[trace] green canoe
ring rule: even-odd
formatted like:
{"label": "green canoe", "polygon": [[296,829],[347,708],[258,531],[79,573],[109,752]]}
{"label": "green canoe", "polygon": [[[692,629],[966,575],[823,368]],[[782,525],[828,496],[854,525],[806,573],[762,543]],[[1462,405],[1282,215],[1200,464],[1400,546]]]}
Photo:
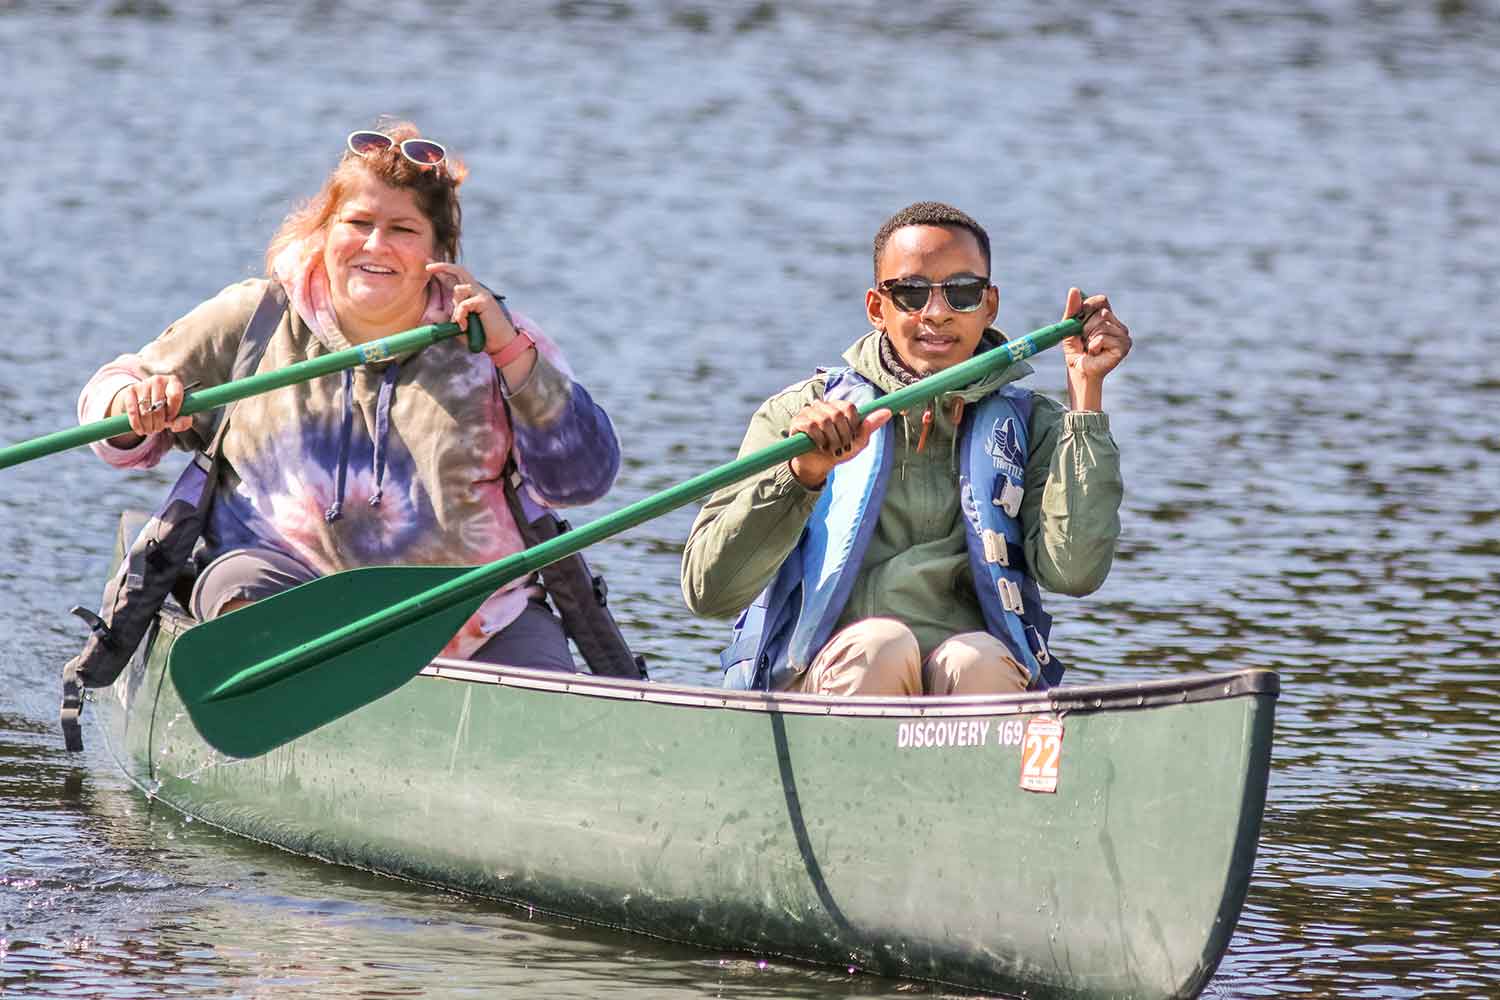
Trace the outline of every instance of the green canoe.
{"label": "green canoe", "polygon": [[1233,933],[1251,875],[1265,799],[1278,677],[1269,670],[1197,675],[1133,684],[1087,685],[1034,694],[937,699],[831,698],[727,691],[439,660],[403,688],[261,757],[232,761],[208,747],[193,728],[165,669],[168,650],[190,621],[168,611],[136,660],[113,687],[94,692],[92,714],[126,775],[151,795],[197,819],[293,852],[706,948],[784,957],[1034,997],[1175,997],[1196,995],[1213,973]]}

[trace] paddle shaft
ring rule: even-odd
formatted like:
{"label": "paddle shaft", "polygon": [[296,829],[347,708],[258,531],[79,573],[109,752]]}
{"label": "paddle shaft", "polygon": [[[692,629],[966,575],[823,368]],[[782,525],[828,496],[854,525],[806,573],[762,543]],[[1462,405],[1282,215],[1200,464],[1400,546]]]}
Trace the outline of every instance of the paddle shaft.
{"label": "paddle shaft", "polygon": [[[347,349],[287,366],[278,370],[237,380],[185,396],[179,415],[190,415],[224,406],[231,402],[363,364],[379,362],[400,354],[409,353],[464,332],[457,324],[445,323],[419,327]],[[82,445],[130,433],[131,429],[127,415],[122,415],[46,435],[0,449],[0,469]],[[482,348],[483,335],[480,327],[479,342]],[[475,338],[470,336],[472,350]]]}
{"label": "paddle shaft", "polygon": [[[444,584],[432,588],[239,671],[206,695],[205,700],[211,701],[255,691],[453,605],[493,593],[503,585],[634,526],[675,509],[709,493],[815,449],[807,434],[799,433],[766,448],[702,474],[539,545],[472,570]],[[1001,370],[1082,331],[1078,319],[1069,319],[1038,330],[857,408],[862,417],[884,408],[898,413],[943,393],[961,389],[987,373]]]}

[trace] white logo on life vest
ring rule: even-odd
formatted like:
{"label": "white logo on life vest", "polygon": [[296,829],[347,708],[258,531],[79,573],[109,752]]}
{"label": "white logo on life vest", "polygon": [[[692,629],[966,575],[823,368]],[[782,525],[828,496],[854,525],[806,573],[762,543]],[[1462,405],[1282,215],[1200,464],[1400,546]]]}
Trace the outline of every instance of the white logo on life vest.
{"label": "white logo on life vest", "polygon": [[975,501],[972,484],[965,476],[961,481],[960,498],[961,510],[972,526],[976,534],[982,532],[984,527],[982,523],[977,505]]}
{"label": "white logo on life vest", "polygon": [[1013,419],[1008,417],[1002,422],[997,422],[985,444],[986,453],[990,455],[996,468],[1017,481],[1024,481],[1025,475],[1023,465],[1024,457],[1021,452],[1018,442],[1018,432]]}
{"label": "white logo on life vest", "polygon": [[898,748],[956,747],[985,746],[991,724],[989,720],[929,720],[900,723],[898,727]]}

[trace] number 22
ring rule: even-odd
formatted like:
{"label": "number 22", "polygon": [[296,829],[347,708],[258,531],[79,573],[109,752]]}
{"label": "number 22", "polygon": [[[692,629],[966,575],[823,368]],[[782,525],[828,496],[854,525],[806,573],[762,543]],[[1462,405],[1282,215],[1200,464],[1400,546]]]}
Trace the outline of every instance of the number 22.
{"label": "number 22", "polygon": [[1058,774],[1058,761],[1061,740],[1059,736],[1053,734],[1041,735],[1028,732],[1023,752],[1026,757],[1023,774],[1036,777],[1055,778]]}

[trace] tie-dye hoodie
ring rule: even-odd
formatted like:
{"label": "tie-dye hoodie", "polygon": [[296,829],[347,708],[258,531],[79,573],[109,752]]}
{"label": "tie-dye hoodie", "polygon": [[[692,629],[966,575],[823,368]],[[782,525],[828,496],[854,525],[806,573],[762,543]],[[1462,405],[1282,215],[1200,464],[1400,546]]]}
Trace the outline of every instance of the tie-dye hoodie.
{"label": "tie-dye hoodie", "polygon": [[[536,500],[551,507],[589,503],[605,495],[619,467],[619,445],[608,416],[574,380],[557,346],[521,315],[514,318],[539,347],[534,370],[523,385],[505,392],[488,355],[470,353],[462,337],[452,338],[381,365],[367,365],[240,400],[220,448],[226,463],[205,535],[210,557],[235,548],[270,548],[290,555],[320,575],[374,564],[479,565],[514,553],[525,547],[505,499],[501,474],[512,453]],[[180,319],[137,353],[122,355],[99,370],[84,387],[78,405],[80,422],[102,419],[115,393],[132,381],[169,372],[204,389],[227,381],[242,332],[265,291],[266,281],[253,278],[230,286]],[[299,280],[306,272],[283,282],[292,301],[257,370],[268,371],[351,347],[310,290],[326,286],[326,279]],[[492,595],[444,650],[444,655],[467,656],[517,617],[527,602],[527,582],[518,581]],[[93,450],[111,465],[126,468],[154,467],[175,443],[164,431],[125,451],[97,442]],[[451,312],[446,295],[435,289],[424,322],[441,322]],[[195,437],[207,442],[215,415],[209,412],[194,417]]]}

